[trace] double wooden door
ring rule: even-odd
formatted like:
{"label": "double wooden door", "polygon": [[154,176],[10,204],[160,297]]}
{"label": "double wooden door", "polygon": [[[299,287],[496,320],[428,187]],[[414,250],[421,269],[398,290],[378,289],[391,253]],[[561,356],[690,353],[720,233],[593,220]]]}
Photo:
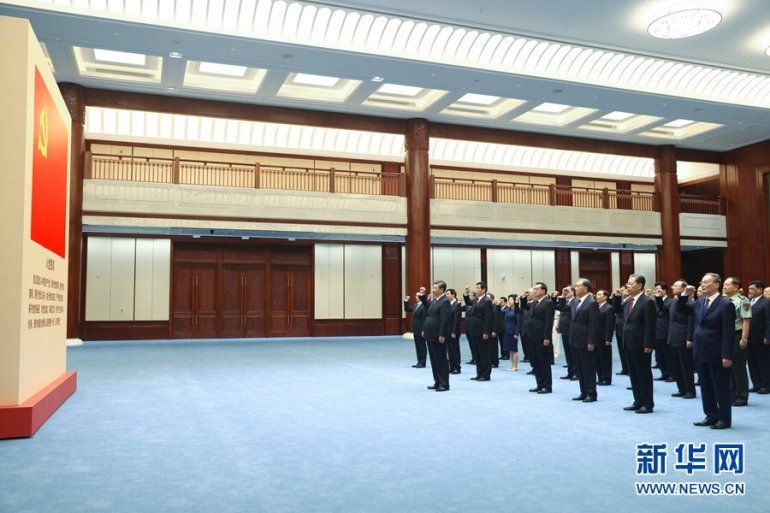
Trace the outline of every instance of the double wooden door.
{"label": "double wooden door", "polygon": [[310,336],[311,332],[312,306],[312,268],[309,261],[312,255],[308,247],[292,251],[282,250],[273,252],[268,248],[250,249],[194,245],[181,245],[175,249],[172,289],[172,315],[171,336],[178,338],[241,338]]}

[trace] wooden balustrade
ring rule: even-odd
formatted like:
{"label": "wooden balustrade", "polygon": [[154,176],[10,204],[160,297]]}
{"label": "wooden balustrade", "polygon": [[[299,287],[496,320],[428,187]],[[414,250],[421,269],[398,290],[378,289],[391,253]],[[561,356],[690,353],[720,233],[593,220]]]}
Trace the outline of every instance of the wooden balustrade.
{"label": "wooden balustrade", "polygon": [[[128,156],[93,155],[88,152],[86,165],[87,177],[91,179],[248,188],[288,190],[369,195],[406,196],[406,183],[404,174],[339,170],[334,168],[322,169],[230,163]],[[658,211],[656,193],[621,190],[510,182],[499,180],[479,180],[431,176],[429,180],[430,194],[433,199],[542,205],[646,211]],[[681,194],[681,212],[685,213],[725,215],[724,200],[719,198]]]}

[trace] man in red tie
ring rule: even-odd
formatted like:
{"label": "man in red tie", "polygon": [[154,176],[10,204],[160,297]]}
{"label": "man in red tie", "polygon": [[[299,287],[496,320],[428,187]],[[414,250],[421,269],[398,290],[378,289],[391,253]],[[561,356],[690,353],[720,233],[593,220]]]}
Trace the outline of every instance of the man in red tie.
{"label": "man in red tie", "polygon": [[624,305],[618,290],[613,297],[613,308],[617,314],[624,314],[623,342],[627,357],[627,361],[633,394],[634,402],[623,410],[644,414],[652,413],[654,408],[653,393],[653,380],[651,366],[651,355],[655,344],[656,308],[653,300],[644,294],[646,278],[639,274],[631,274],[626,285],[629,297]]}

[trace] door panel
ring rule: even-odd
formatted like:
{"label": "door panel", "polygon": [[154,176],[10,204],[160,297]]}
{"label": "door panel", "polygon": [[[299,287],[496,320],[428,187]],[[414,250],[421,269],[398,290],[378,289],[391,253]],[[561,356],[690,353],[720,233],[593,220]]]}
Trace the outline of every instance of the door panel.
{"label": "door panel", "polygon": [[217,266],[214,264],[198,264],[196,271],[196,279],[195,284],[197,301],[196,306],[195,324],[196,324],[197,337],[208,338],[216,338],[218,334],[217,326],[218,306]]}
{"label": "door panel", "polygon": [[243,306],[244,326],[243,336],[251,338],[256,337],[263,337],[266,335],[265,316],[265,265],[254,265],[252,266],[243,266],[242,269],[244,288],[243,296],[244,300]]}
{"label": "door panel", "polygon": [[280,337],[287,336],[288,331],[289,307],[289,298],[288,290],[290,273],[288,266],[281,266],[273,265],[270,269],[269,284],[270,282],[269,295],[269,337]]}
{"label": "door panel", "polygon": [[309,336],[311,331],[310,306],[310,268],[307,266],[292,266],[291,271],[290,289],[291,299],[290,303],[291,309],[289,319],[290,319],[289,336]]}
{"label": "door panel", "polygon": [[221,321],[221,337],[239,337],[243,336],[243,324],[242,305],[243,287],[241,269],[240,265],[225,264],[223,268],[223,295]]}
{"label": "door panel", "polygon": [[194,336],[193,315],[193,284],[194,264],[176,263],[174,267],[172,288],[173,292],[172,336],[182,338],[186,338]]}

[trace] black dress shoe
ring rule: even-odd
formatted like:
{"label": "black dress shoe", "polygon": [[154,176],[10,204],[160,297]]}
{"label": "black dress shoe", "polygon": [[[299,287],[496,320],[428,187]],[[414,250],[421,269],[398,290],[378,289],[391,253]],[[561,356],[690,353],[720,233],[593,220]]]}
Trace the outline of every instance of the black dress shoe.
{"label": "black dress shoe", "polygon": [[494,364],[490,367],[494,368],[498,368],[499,366],[499,364]]}
{"label": "black dress shoe", "polygon": [[469,360],[471,361],[466,362],[466,364],[473,365],[474,365],[477,363],[473,360]]}
{"label": "black dress shoe", "polygon": [[476,380],[480,382],[485,381],[490,381],[490,378],[488,377],[481,377]]}
{"label": "black dress shoe", "polygon": [[714,425],[710,426],[711,429],[727,429],[731,427],[730,423],[727,422],[722,420],[718,420]]}
{"label": "black dress shoe", "polygon": [[673,397],[683,397],[685,394],[681,392],[677,392],[670,395]]}
{"label": "black dress shoe", "polygon": [[674,377],[670,376],[669,376],[664,379],[665,382],[676,382],[676,379]]}
{"label": "black dress shoe", "polygon": [[449,389],[449,387],[448,387],[439,386],[435,388],[435,391],[438,392],[448,391]]}
{"label": "black dress shoe", "polygon": [[424,368],[427,366],[424,364],[418,364],[420,363],[411,366],[414,368]]}
{"label": "black dress shoe", "polygon": [[571,379],[573,377],[569,375],[567,375],[565,376],[560,377],[560,379],[567,380]]}
{"label": "black dress shoe", "polygon": [[481,378],[478,376],[474,376],[476,377],[471,377],[470,380],[478,380]]}
{"label": "black dress shoe", "polygon": [[648,408],[643,406],[635,411],[635,413],[640,414],[644,414],[653,413],[653,409],[652,408]]}
{"label": "black dress shoe", "polygon": [[610,383],[612,382],[604,380],[606,381],[602,381],[598,382],[598,385],[603,386],[608,386],[612,384]]}
{"label": "black dress shoe", "polygon": [[633,387],[629,386],[627,386],[626,389],[629,390],[633,390]]}
{"label": "black dress shoe", "polygon": [[436,384],[431,385],[427,386],[427,389],[434,390],[436,389],[438,385]]}
{"label": "black dress shoe", "polygon": [[717,420],[706,417],[702,421],[696,422],[693,423],[694,426],[703,427],[712,426],[716,424],[717,424]]}
{"label": "black dress shoe", "polygon": [[530,360],[526,358],[524,358],[520,360],[521,362],[528,363]]}
{"label": "black dress shoe", "polygon": [[529,392],[535,392],[535,393],[539,391],[541,389],[537,387],[536,388],[530,389],[529,388]]}
{"label": "black dress shoe", "polygon": [[582,400],[584,401],[581,402],[587,403],[596,402],[597,400],[598,399],[594,396],[589,396]]}
{"label": "black dress shoe", "polygon": [[635,411],[640,409],[641,407],[642,406],[635,404],[633,404],[629,406],[623,408],[623,410],[628,411]]}
{"label": "black dress shoe", "polygon": [[570,381],[577,381],[580,379],[576,376],[572,376],[570,379]]}
{"label": "black dress shoe", "polygon": [[757,394],[764,395],[770,394],[770,388],[762,388],[758,390]]}
{"label": "black dress shoe", "polygon": [[549,388],[541,388],[536,392],[539,394],[548,394],[552,393],[552,390]]}
{"label": "black dress shoe", "polygon": [[735,400],[737,401],[732,402],[732,406],[739,407],[747,406],[747,401],[739,400]]}
{"label": "black dress shoe", "polygon": [[684,399],[692,399],[696,398],[696,394],[692,393],[686,393],[681,397]]}
{"label": "black dress shoe", "polygon": [[526,373],[528,375],[534,375],[534,370],[531,370]]}
{"label": "black dress shoe", "polygon": [[748,392],[753,393],[758,393],[760,389],[756,387],[752,387],[748,389]]}
{"label": "black dress shoe", "polygon": [[629,374],[628,371],[624,370],[620,370],[622,371],[616,373],[616,375],[627,375]]}
{"label": "black dress shoe", "polygon": [[581,401],[587,398],[586,397],[585,395],[578,395],[580,396],[573,397],[572,400],[575,401]]}
{"label": "black dress shoe", "polygon": [[665,381],[667,378],[663,376],[659,376],[659,377],[653,379],[656,381]]}
{"label": "black dress shoe", "polygon": [[459,370],[454,370],[450,372],[450,374],[457,375],[457,374],[461,374],[461,371]]}

